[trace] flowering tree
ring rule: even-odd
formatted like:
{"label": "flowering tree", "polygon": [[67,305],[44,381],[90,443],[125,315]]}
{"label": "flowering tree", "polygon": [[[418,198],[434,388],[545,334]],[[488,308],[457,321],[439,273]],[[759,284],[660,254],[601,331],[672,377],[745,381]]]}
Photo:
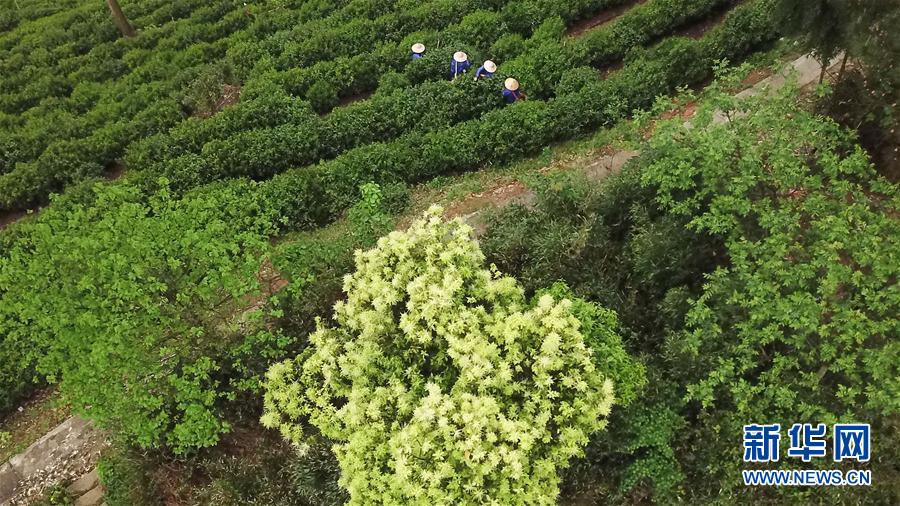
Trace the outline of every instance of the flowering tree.
{"label": "flowering tree", "polygon": [[[350,504],[555,504],[559,481],[557,471],[582,450],[590,434],[604,427],[613,402],[613,382],[595,367],[591,349],[586,345],[570,301],[543,294],[529,304],[516,280],[484,266],[484,257],[468,226],[459,221],[442,221],[439,208],[432,208],[406,231],[383,236],[374,249],[356,254],[356,272],[345,278],[346,299],[335,306],[333,327],[319,321],[319,329],[310,336],[310,348],[294,360],[276,364],[268,372],[263,423],[302,447],[306,421],[333,440],[342,472],[341,484],[350,491]],[[613,335],[621,352],[621,341],[605,327],[602,332]]]}

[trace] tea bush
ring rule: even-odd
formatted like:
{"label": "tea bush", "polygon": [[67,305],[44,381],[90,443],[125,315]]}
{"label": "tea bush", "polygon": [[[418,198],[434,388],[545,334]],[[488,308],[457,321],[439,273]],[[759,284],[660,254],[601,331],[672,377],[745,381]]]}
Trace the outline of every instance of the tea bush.
{"label": "tea bush", "polygon": [[[386,182],[399,181],[410,183],[427,180],[439,174],[471,170],[486,164],[505,162],[538,152],[549,143],[579,136],[600,126],[613,123],[638,108],[651,106],[657,97],[673,92],[677,87],[699,82],[710,77],[720,48],[727,39],[736,47],[751,48],[771,40],[774,34],[766,19],[768,1],[744,4],[725,19],[724,26],[740,22],[746,29],[742,31],[714,29],[701,40],[670,39],[655,48],[635,55],[623,69],[604,80],[594,80],[578,91],[549,102],[529,101],[484,113],[480,118],[435,131],[404,136],[390,143],[365,145],[318,165],[289,170],[272,178],[262,186],[266,199],[279,207],[278,214],[285,216],[292,227],[301,228],[323,223],[337,216],[353,202],[358,185],[364,181]],[[490,86],[486,83],[461,83],[466,86]]]}

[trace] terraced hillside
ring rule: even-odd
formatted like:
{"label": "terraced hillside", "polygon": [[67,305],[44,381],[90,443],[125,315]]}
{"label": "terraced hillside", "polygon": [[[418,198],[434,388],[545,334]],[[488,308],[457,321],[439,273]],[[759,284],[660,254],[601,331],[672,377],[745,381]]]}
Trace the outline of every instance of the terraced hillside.
{"label": "terraced hillside", "polygon": [[[500,64],[500,76],[517,76],[533,103],[572,102],[574,96],[602,100],[619,108],[570,131],[551,132],[540,124],[538,143],[568,137],[616,119],[651,96],[706,79],[714,59],[738,60],[773,37],[763,1],[743,6],[703,42],[671,41],[667,36],[733,6],[728,0],[659,0],[629,5],[619,0],[564,2],[480,0],[439,0],[427,2],[376,0],[292,2],[182,1],[170,2],[124,2],[124,9],[140,32],[135,38],[119,38],[103,4],[73,1],[71,8],[35,8],[8,22],[0,40],[3,77],[0,83],[0,209],[9,211],[44,204],[49,193],[86,179],[117,175],[124,163],[130,178],[151,188],[158,176],[167,176],[178,192],[216,180],[245,176],[259,180],[337,157],[375,143],[397,142],[410,136],[437,135],[461,124],[490,124],[517,113],[489,113],[501,109],[500,78],[480,83],[446,81],[451,53],[465,49],[474,63],[490,57]],[[613,67],[630,53],[630,64],[599,89],[580,90],[581,85],[601,86],[601,79],[588,70]],[[566,32],[614,8],[622,15],[572,37]],[[655,64],[670,67],[668,79],[628,83]],[[240,102],[211,118],[205,118],[221,105],[222,84],[229,84],[233,101],[240,86]],[[424,41],[429,49],[424,59],[411,62],[408,47],[415,41]],[[633,49],[654,45],[668,39],[664,46],[639,55]],[[674,59],[694,50],[696,58]],[[433,169],[414,176],[426,179]]]}
{"label": "terraced hillside", "polygon": [[[748,502],[757,496],[738,487],[730,443],[738,416],[784,405],[755,394],[832,381],[808,411],[829,420],[867,391],[873,411],[892,408],[886,389],[862,389],[873,377],[893,381],[891,361],[880,354],[896,304],[880,299],[896,270],[888,252],[895,189],[877,178],[850,133],[785,94],[747,106],[749,122],[725,126],[711,119],[717,107],[733,109],[728,69],[777,44],[776,0],[123,0],[119,3],[138,33],[122,37],[105,3],[92,0],[0,0],[0,416],[37,395],[55,398],[113,438],[99,465],[108,504],[337,504],[351,496],[360,504],[452,503],[543,504],[669,503],[680,500]],[[408,231],[398,224],[414,194],[536,156],[543,159],[561,144],[617,131],[632,131],[640,155],[606,186],[585,187],[536,169],[534,194],[518,181],[513,191],[529,200],[485,220],[477,244],[462,225],[443,222],[434,211]],[[489,417],[512,449],[497,453],[458,431],[422,429],[413,422],[439,420],[416,403],[437,398],[434,385],[454,393],[466,366],[485,376],[500,349],[512,356],[493,380],[505,404]],[[859,362],[828,369],[799,337],[770,347],[769,334],[740,334],[748,319],[787,318],[747,295],[758,285],[809,303],[827,321],[838,306],[850,323],[822,322],[820,334]],[[463,326],[452,314],[495,331],[494,315],[516,314],[504,335],[530,339],[522,352],[491,344],[463,363],[428,336]],[[734,144],[720,145],[678,122],[655,131],[634,118],[675,94],[690,96],[698,122]],[[768,212],[787,225],[814,223],[822,235],[804,236],[805,225],[782,233],[832,269],[822,287],[796,251],[781,251]],[[809,221],[819,208],[791,208],[824,180],[829,214],[849,222]],[[861,351],[841,341],[849,328],[865,328],[874,341]],[[752,250],[764,237],[771,271],[759,282]],[[455,80],[447,74],[457,51],[466,51],[474,68]],[[480,383],[466,376],[460,405],[493,410],[466,397],[482,393]],[[527,98],[508,104],[502,95],[506,78],[516,78]],[[471,72],[487,58],[499,64],[495,76],[475,81]],[[436,300],[411,317],[415,297],[426,292]],[[688,441],[685,430],[720,442],[702,446]],[[849,201],[859,202],[857,219],[840,214]],[[416,41],[427,46],[423,58],[410,58]],[[561,375],[536,379],[549,362]],[[863,237],[856,250],[842,245],[850,235]],[[726,278],[730,266],[747,278]],[[852,182],[852,200],[840,193]],[[707,209],[727,207],[725,218]]]}

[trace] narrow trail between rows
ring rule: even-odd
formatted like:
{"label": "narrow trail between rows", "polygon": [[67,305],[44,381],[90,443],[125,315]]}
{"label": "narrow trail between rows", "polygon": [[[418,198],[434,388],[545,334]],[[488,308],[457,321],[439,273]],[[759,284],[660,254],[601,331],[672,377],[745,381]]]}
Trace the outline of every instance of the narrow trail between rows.
{"label": "narrow trail between rows", "polygon": [[648,0],[633,0],[617,6],[606,9],[591,18],[586,19],[576,23],[566,31],[565,36],[571,38],[575,38],[589,31],[602,28],[621,16],[632,8],[636,7],[646,2]]}

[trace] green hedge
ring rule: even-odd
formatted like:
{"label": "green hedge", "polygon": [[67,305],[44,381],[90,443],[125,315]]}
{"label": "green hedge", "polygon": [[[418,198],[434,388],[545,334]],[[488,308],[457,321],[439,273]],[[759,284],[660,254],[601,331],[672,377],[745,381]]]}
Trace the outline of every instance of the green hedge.
{"label": "green hedge", "polygon": [[465,122],[443,130],[406,136],[387,144],[375,143],[348,152],[331,161],[314,166],[294,169],[275,177],[262,187],[272,202],[296,229],[313,226],[335,218],[352,200],[357,186],[364,181],[404,181],[410,183],[426,180],[440,174],[471,170],[487,164],[501,163],[538,152],[552,142],[576,137],[598,127],[616,122],[636,108],[651,106],[657,96],[672,93],[677,87],[700,83],[711,76],[715,60],[744,56],[748,50],[774,39],[776,34],[768,17],[771,0],[758,0],[739,7],[727,16],[723,24],[698,41],[687,39],[668,39],[658,47],[635,56],[623,69],[603,81],[596,79],[577,91],[548,102],[528,101],[486,113],[479,120]]}
{"label": "green hedge", "polygon": [[[224,54],[224,46],[193,40],[199,35],[194,31],[188,37],[176,30],[167,38],[154,38],[160,29],[149,27],[133,39],[120,39],[85,49],[85,55],[65,58],[54,68],[50,60],[45,61],[50,67],[30,66],[5,75],[46,76],[27,81],[26,94],[1,94],[0,103],[31,101],[30,97],[39,96],[43,101],[21,114],[27,121],[0,133],[0,145],[14,145],[16,149],[0,155],[0,208],[24,207],[36,203],[50,191],[57,190],[76,179],[102,174],[105,165],[121,155],[125,146],[131,142],[175,125],[183,119],[183,113],[168,114],[176,109],[178,101],[173,94],[186,87],[207,62],[220,59]],[[241,2],[230,0],[195,9],[197,2],[176,2],[169,15],[194,15],[162,26],[191,26],[208,22],[204,37],[214,39],[224,37],[250,23]],[[172,49],[150,52],[140,48],[142,41],[150,40]],[[58,152],[65,152],[73,171],[54,158]],[[103,27],[110,25],[106,8],[102,6]],[[51,43],[45,39],[36,38],[38,55],[42,49],[40,43]],[[166,121],[144,121],[151,116],[165,117]],[[71,84],[86,77],[100,81],[82,81],[73,88]],[[6,82],[2,89],[8,90],[15,85]],[[58,94],[70,95],[64,98],[48,98]],[[54,28],[59,20],[47,20]],[[106,79],[122,75],[116,82]],[[132,60],[140,52],[144,56]]]}
{"label": "green hedge", "polygon": [[[633,40],[647,41],[689,19],[702,16],[722,0],[657,0],[631,10],[609,28],[588,33],[583,43],[559,45],[562,26],[549,21],[535,32],[535,23],[558,16],[571,22],[615,1],[584,0],[563,6],[540,1],[506,4],[499,0],[473,0],[444,9],[444,0],[405,10],[410,4],[385,0],[356,0],[343,6],[329,1],[308,9],[306,16],[320,11],[331,15],[280,31],[286,20],[301,17],[276,15],[270,24],[267,12],[254,21],[237,2],[219,2],[193,10],[190,3],[176,13],[190,16],[144,31],[135,39],[98,46],[81,57],[60,61],[71,69],[63,74],[52,73],[31,81],[25,94],[0,94],[0,104],[10,100],[13,108],[35,105],[15,131],[0,132],[0,146],[15,146],[0,155],[0,209],[28,206],[80,179],[102,175],[107,164],[125,155],[125,146],[136,140],[141,142],[127,155],[131,169],[149,169],[149,175],[182,173],[201,160],[179,158],[191,154],[200,154],[205,170],[191,177],[172,177],[177,187],[238,175],[265,177],[293,166],[314,163],[370,141],[385,141],[406,133],[426,131],[480,116],[486,109],[474,109],[471,115],[452,115],[452,122],[434,120],[437,112],[412,125],[394,117],[380,117],[384,122],[371,127],[384,135],[359,135],[360,141],[335,144],[333,151],[318,147],[297,153],[285,145],[267,147],[259,128],[280,127],[270,135],[276,141],[291,142],[290,133],[325,139],[345,139],[360,131],[351,124],[339,125],[330,120],[317,124],[314,118],[256,123],[248,116],[231,125],[219,120],[220,134],[189,120],[190,144],[171,148],[169,153],[144,149],[163,140],[152,135],[183,122],[184,114],[177,111],[177,95],[195,79],[204,66],[225,56],[232,49],[248,42],[248,34],[272,33],[258,46],[281,61],[301,39],[305,62],[360,48],[370,41],[370,28],[385,29],[391,41],[424,26],[444,26],[470,9],[505,6],[498,12],[478,11],[442,33],[442,37],[470,38],[489,33],[470,48],[474,58],[497,50],[515,54],[516,40],[504,36],[535,33],[533,39],[518,46],[526,53],[504,64],[504,71],[515,73],[534,97],[550,96],[562,72],[581,61],[608,59],[626,52]],[[335,85],[337,95],[372,88],[384,73],[396,70],[378,61],[409,63],[404,45],[389,44],[374,53],[337,61],[326,73],[320,65],[297,71],[296,91],[307,94],[316,77],[315,108],[326,111],[335,102]],[[413,84],[444,76],[451,47],[435,48],[426,58],[404,68],[404,77]],[[261,76],[249,83],[244,96],[252,100],[273,92],[263,68]],[[420,92],[415,89],[391,105],[386,98],[377,104],[378,110],[398,110],[404,100]],[[251,142],[245,151],[260,153],[261,157],[245,167],[238,143]],[[69,95],[60,102],[31,103],[33,97]],[[368,105],[340,118],[355,122],[372,107]],[[72,78],[101,79],[72,86]],[[277,41],[288,53],[268,48]],[[195,142],[212,143],[218,137],[203,153]],[[320,135],[322,129],[336,129],[335,135]],[[422,108],[412,108],[406,114],[419,115]],[[98,83],[121,76],[102,87]],[[350,44],[342,49],[337,38]],[[130,163],[153,160],[149,165]],[[147,121],[123,119],[138,116]],[[275,78],[296,75],[293,71]]]}
{"label": "green hedge", "polygon": [[[473,63],[480,62],[479,54],[497,60],[503,60],[492,49],[500,38],[514,34],[527,37],[544,21],[558,16],[570,23],[604,9],[620,4],[625,0],[583,0],[564,4],[534,1],[524,2],[501,2],[499,11],[477,10],[466,15],[457,23],[443,28],[440,32],[434,31],[436,23],[419,25],[420,29],[404,37],[400,43],[381,44],[374,51],[335,59],[306,67],[298,67],[276,73],[272,78],[292,95],[305,96],[312,84],[324,81],[332,83],[338,90],[338,96],[350,96],[376,88],[382,75],[392,71],[404,72],[412,83],[419,83],[428,78],[443,77],[452,53],[460,49],[467,50]],[[426,57],[411,65],[408,48],[416,41],[424,42],[428,49]],[[524,24],[516,21],[523,7],[529,12],[531,23]],[[456,21],[451,18],[442,18],[438,21]]]}
{"label": "green hedge", "polygon": [[561,49],[554,44],[547,44],[532,51],[528,58],[519,58],[504,67],[504,71],[519,77],[532,97],[548,98],[554,95],[555,87],[565,72],[574,67],[591,66],[598,68],[609,65],[622,58],[632,48],[640,47],[654,41],[679,27],[704,18],[714,11],[730,5],[734,0],[652,0],[633,8],[604,28],[589,31],[567,44]]}
{"label": "green hedge", "polygon": [[[364,0],[304,3],[296,9],[250,9],[236,0],[228,0],[197,7],[196,2],[179,2],[158,16],[170,15],[176,18],[158,26],[144,26],[133,39],[114,39],[97,45],[83,44],[84,55],[71,52],[55,57],[41,57],[47,49],[42,46],[63,42],[68,35],[59,25],[60,19],[47,19],[47,35],[29,44],[10,42],[16,51],[11,74],[22,82],[0,82],[0,109],[24,113],[30,120],[0,134],[0,145],[24,146],[0,156],[0,209],[24,208],[39,203],[48,195],[83,177],[100,175],[107,164],[120,157],[126,144],[179,124],[185,115],[171,116],[155,131],[129,130],[127,117],[141,112],[125,107],[144,97],[147,85],[154,88],[145,116],[158,114],[154,111],[173,110],[170,105],[153,103],[156,96],[177,105],[181,93],[207,64],[223,59],[230,48],[262,35],[271,34],[263,43],[284,48],[286,39],[312,41],[331,30],[344,30],[353,19],[370,16],[381,16],[395,8],[409,9],[411,3],[386,0]],[[52,154],[66,152],[71,171],[57,163],[44,164]],[[107,11],[95,8],[86,14],[104,13],[103,27],[111,26]],[[41,64],[24,66],[26,54]],[[43,120],[48,112],[57,117],[55,122]],[[315,18],[320,14],[329,14],[324,18]]]}
{"label": "green hedge", "polygon": [[[307,117],[301,122],[286,124],[269,129],[257,128],[209,142],[201,151],[174,149],[174,157],[163,159],[146,169],[143,178],[152,182],[161,174],[172,180],[175,188],[188,188],[216,179],[245,176],[264,179],[290,168],[312,164],[322,159],[330,159],[347,151],[370,143],[387,141],[405,134],[420,134],[434,131],[475,118],[502,105],[499,86],[502,78],[481,83],[437,81],[383,95],[336,110],[324,118]],[[555,18],[551,18],[536,30],[534,40],[527,41],[529,50],[508,64],[511,69],[532,69],[533,74],[517,75],[526,83],[534,82],[551,74],[548,67],[534,65],[534,61],[545,62],[554,59],[563,63],[555,69],[561,73],[572,64],[570,46],[558,43],[565,26]],[[670,30],[690,16],[702,16],[716,0],[697,5],[667,25],[660,20],[654,26],[668,26]],[[429,58],[441,64],[433,70],[440,76],[445,75],[447,59]],[[624,53],[625,43],[613,38],[610,43]],[[608,48],[591,45],[591,49],[606,55],[611,54]],[[660,16],[668,16],[664,9],[654,8],[648,11]],[[150,159],[138,150],[132,159]],[[630,23],[630,12],[621,19]],[[570,9],[566,15],[573,16],[576,11]],[[428,56],[412,67],[428,61]],[[232,125],[223,132],[234,130],[236,126]],[[643,19],[647,14],[638,14],[638,19]],[[618,25],[597,32],[604,33]],[[138,148],[150,146],[149,141]],[[267,87],[265,93],[275,92]]]}

